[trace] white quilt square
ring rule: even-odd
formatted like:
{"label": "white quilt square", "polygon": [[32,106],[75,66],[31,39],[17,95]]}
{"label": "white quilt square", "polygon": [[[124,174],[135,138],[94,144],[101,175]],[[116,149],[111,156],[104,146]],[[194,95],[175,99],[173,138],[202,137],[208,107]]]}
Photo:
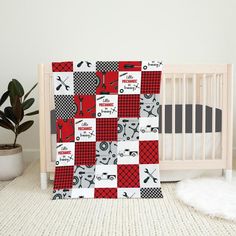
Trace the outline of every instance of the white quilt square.
{"label": "white quilt square", "polygon": [[88,119],[75,119],[75,142],[91,142],[96,141],[96,119],[90,118],[86,118]]}
{"label": "white quilt square", "polygon": [[96,62],[94,61],[76,61],[78,62],[73,62],[73,71],[96,71]]}
{"label": "white quilt square", "polygon": [[95,188],[116,188],[117,186],[117,165],[97,165],[95,171]]}
{"label": "white quilt square", "polygon": [[117,153],[117,163],[120,164],[138,164],[139,162],[139,142],[137,141],[119,141],[117,145],[118,152]]}
{"label": "white quilt square", "polygon": [[73,143],[57,143],[56,150],[56,166],[73,166],[74,164],[75,148],[75,144]]}
{"label": "white quilt square", "polygon": [[138,188],[118,188],[118,198],[140,198],[140,189]]}
{"label": "white quilt square", "polygon": [[54,90],[54,95],[73,95],[74,93],[73,73],[74,72],[53,72]]}
{"label": "white quilt square", "polygon": [[142,117],[139,119],[140,125],[139,136],[139,140],[158,140],[159,138],[159,117]]}
{"label": "white quilt square", "polygon": [[73,188],[72,191],[71,198],[94,198],[94,188]]}
{"label": "white quilt square", "polygon": [[141,72],[119,72],[118,93],[119,94],[140,94],[141,78]]}
{"label": "white quilt square", "polygon": [[159,170],[159,164],[141,164],[139,165],[140,177],[140,187],[155,187],[159,188],[160,187]]}
{"label": "white quilt square", "polygon": [[118,113],[118,96],[116,95],[96,95],[96,117],[99,118],[116,118]]}
{"label": "white quilt square", "polygon": [[163,67],[163,65],[161,61],[142,61],[142,71],[162,71]]}

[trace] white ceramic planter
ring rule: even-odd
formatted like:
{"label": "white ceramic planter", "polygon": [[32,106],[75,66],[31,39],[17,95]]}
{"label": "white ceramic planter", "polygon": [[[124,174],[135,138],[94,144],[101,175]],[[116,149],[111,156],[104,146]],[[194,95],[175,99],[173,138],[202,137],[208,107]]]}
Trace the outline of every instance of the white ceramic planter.
{"label": "white ceramic planter", "polygon": [[[1,150],[1,147],[0,150],[0,180],[10,180],[15,178],[23,173],[23,164],[22,147],[19,145],[18,144],[16,148],[8,149]],[[2,145],[0,146],[5,146],[3,145]]]}

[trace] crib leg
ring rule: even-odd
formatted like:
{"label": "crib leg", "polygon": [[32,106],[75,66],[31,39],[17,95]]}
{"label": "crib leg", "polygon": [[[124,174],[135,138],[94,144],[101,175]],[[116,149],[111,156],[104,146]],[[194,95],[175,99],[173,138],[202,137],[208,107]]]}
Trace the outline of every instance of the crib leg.
{"label": "crib leg", "polygon": [[226,181],[231,182],[232,180],[232,169],[225,169],[224,172],[224,176],[226,180]]}
{"label": "crib leg", "polygon": [[41,188],[42,190],[46,190],[47,189],[48,179],[47,173],[43,172],[41,172],[40,175]]}

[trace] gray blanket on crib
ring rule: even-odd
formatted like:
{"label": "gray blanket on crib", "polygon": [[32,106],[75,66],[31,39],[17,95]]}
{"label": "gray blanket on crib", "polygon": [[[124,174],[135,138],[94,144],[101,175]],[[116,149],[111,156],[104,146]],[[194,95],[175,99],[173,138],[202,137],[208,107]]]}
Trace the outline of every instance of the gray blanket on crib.
{"label": "gray blanket on crib", "polygon": [[[182,133],[183,128],[182,125],[182,113],[183,105],[179,104],[181,105],[175,105],[175,133]],[[187,133],[192,133],[193,129],[192,124],[193,108],[192,104],[186,104],[186,116],[185,131]],[[172,105],[165,105],[165,133],[172,133]],[[197,133],[201,133],[202,131],[202,118],[203,106],[198,104],[196,106],[196,119],[195,128],[196,128],[195,132]],[[212,132],[212,107],[206,106],[206,118],[205,120],[206,124],[206,128],[205,132]],[[216,109],[215,116],[215,132],[221,132],[222,126],[222,112],[220,109]],[[51,110],[51,132],[52,134],[56,134],[56,125],[55,110]],[[162,133],[162,111],[161,106],[160,104],[159,111],[159,133]]]}

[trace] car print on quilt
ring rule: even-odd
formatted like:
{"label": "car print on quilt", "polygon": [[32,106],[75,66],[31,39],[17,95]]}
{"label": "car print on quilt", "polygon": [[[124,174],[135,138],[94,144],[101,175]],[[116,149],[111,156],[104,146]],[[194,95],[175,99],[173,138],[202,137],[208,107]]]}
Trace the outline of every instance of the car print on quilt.
{"label": "car print on quilt", "polygon": [[53,199],[88,198],[163,198],[160,184],[158,143],[159,137],[159,104],[162,62],[158,61],[81,61],[75,62],[70,61],[66,62],[56,62],[52,63],[57,138],[54,187],[53,192]]}

